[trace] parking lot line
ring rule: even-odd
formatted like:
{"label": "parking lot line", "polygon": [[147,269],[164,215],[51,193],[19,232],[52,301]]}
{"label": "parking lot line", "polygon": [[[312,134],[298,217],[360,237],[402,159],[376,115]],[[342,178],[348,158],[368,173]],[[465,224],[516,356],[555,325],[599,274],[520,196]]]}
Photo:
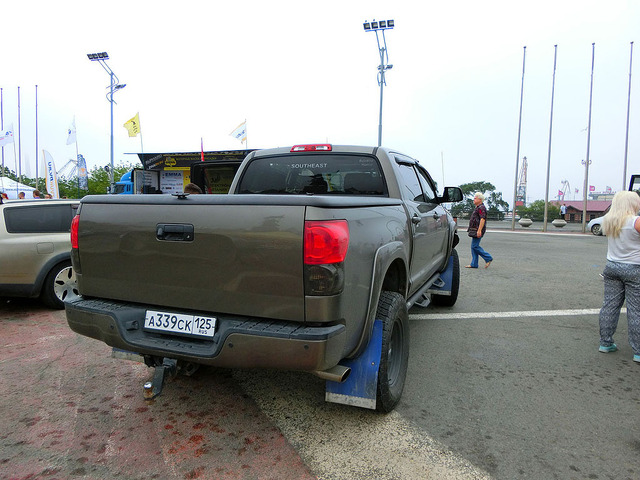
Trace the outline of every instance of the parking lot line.
{"label": "parking lot line", "polygon": [[[435,320],[458,319],[505,318],[542,317],[569,316],[594,315],[598,315],[600,311],[599,307],[598,309],[578,309],[556,310],[524,311],[498,312],[474,312],[419,314],[409,314],[409,320]],[[626,308],[622,308],[620,312],[626,314]]]}

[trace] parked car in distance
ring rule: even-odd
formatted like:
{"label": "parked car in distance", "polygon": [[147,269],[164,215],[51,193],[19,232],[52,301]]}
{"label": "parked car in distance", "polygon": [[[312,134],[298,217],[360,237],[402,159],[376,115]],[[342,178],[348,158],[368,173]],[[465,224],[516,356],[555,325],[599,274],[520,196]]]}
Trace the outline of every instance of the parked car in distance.
{"label": "parked car in distance", "polygon": [[15,297],[40,298],[45,305],[52,308],[60,309],[64,308],[64,300],[77,296],[77,281],[71,265],[70,255],[71,249],[70,232],[71,222],[78,208],[79,200],[32,200],[7,201],[0,205],[0,297]]}
{"label": "parked car in distance", "polygon": [[598,236],[603,235],[602,228],[602,221],[604,217],[602,216],[603,217],[598,217],[591,220],[587,225],[587,229],[594,235]]}

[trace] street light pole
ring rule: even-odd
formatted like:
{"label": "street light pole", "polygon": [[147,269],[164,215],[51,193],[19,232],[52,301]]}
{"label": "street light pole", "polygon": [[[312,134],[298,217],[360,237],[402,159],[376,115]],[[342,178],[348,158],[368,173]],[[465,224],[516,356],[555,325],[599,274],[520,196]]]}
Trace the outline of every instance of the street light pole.
{"label": "street light pole", "polygon": [[125,87],[127,84],[120,84],[118,78],[106,62],[109,58],[107,52],[99,52],[101,53],[86,54],[91,61],[97,61],[103,67],[110,77],[109,93],[107,95],[107,99],[110,103],[110,168],[109,172],[110,178],[110,189],[112,189],[114,182],[114,151],[113,106],[116,102],[112,99],[115,92]]}
{"label": "street light pole", "polygon": [[110,111],[110,173],[109,171],[110,177],[110,193],[112,192],[112,188],[114,184],[114,134],[113,113],[114,107],[113,109],[114,101],[113,103],[114,83],[114,76],[113,71],[110,71],[110,89],[109,93]]}
{"label": "street light pole", "polygon": [[[384,31],[390,29],[394,29],[394,20],[373,21],[371,22],[365,21],[363,25],[365,31],[373,31],[376,33],[376,37],[380,58],[380,64],[378,67],[378,83],[380,87],[380,102],[379,115],[378,138],[378,146],[381,146],[382,132],[383,91],[386,81],[385,74],[387,70],[391,69],[393,65],[388,64],[388,52],[386,44],[386,39]],[[378,32],[382,33],[382,45],[381,47],[380,39]]]}

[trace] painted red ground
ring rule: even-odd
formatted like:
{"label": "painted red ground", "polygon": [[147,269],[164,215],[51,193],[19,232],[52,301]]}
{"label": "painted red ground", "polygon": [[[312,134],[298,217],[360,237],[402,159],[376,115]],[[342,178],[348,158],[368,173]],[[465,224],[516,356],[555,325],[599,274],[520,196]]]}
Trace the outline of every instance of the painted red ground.
{"label": "painted red ground", "polygon": [[143,383],[152,378],[153,371],[142,364],[110,358],[110,348],[100,342],[79,336],[68,328],[63,311],[45,310],[35,302],[1,302],[0,307],[0,478],[13,480],[42,479],[253,479],[315,479],[283,436],[240,389],[227,371],[202,369],[192,377],[178,377],[168,382],[161,396],[147,404],[143,398]]}

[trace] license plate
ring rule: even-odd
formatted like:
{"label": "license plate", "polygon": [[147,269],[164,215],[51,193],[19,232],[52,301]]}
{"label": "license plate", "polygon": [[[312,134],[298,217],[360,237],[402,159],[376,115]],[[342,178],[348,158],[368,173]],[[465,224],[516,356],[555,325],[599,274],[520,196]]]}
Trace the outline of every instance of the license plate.
{"label": "license plate", "polygon": [[162,332],[188,335],[201,336],[212,338],[214,336],[217,318],[213,317],[207,317],[196,315],[188,315],[169,312],[146,310],[144,329],[148,329]]}

